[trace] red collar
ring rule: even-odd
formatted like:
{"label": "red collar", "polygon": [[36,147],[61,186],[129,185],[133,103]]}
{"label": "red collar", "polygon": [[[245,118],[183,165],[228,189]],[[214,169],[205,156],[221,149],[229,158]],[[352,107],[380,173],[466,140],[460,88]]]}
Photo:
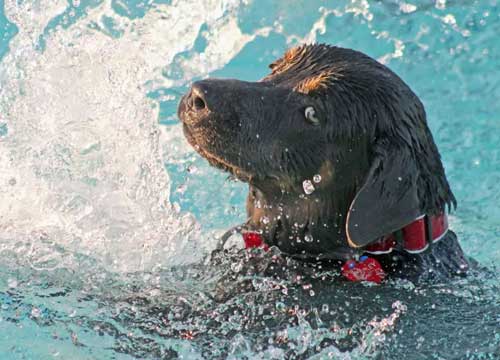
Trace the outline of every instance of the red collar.
{"label": "red collar", "polygon": [[410,253],[416,254],[425,251],[429,245],[438,241],[448,232],[448,219],[446,213],[432,216],[421,216],[401,229],[385,236],[381,239],[371,244],[364,249],[366,253],[377,255],[389,253],[399,244],[402,249]]}
{"label": "red collar", "polygon": [[[389,253],[399,244],[402,249],[410,253],[419,253],[425,251],[428,247],[430,243],[434,243],[442,239],[448,230],[448,219],[445,213],[432,216],[421,216],[401,229],[385,236],[379,240],[371,244],[364,249],[365,253],[376,255]],[[264,241],[262,236],[257,232],[252,232],[248,231],[242,233],[245,244],[245,248],[251,248],[262,247],[268,250],[268,245]]]}
{"label": "red collar", "polygon": [[[429,245],[438,241],[444,237],[448,230],[448,219],[446,213],[442,213],[438,215],[429,216],[423,215],[401,229],[385,236],[379,240],[371,244],[364,249],[364,253],[377,255],[390,253],[393,249],[397,247],[410,253],[415,254],[425,251]],[[349,260],[342,266],[341,271],[342,275],[351,281],[367,281],[379,283],[384,279],[386,275],[380,263],[375,259],[365,255],[356,260]],[[247,231],[242,233],[245,244],[245,248],[254,248],[261,247],[267,251],[269,247],[264,241],[261,233]]]}

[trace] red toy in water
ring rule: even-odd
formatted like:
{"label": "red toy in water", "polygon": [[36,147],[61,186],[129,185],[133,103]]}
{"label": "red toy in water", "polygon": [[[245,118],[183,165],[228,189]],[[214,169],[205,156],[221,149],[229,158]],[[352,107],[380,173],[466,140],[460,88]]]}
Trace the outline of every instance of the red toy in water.
{"label": "red toy in water", "polygon": [[361,256],[358,261],[350,260],[345,263],[342,268],[342,275],[351,281],[357,282],[358,281],[363,281],[374,282],[378,284],[384,279],[386,275],[380,263],[376,259],[365,256]]}

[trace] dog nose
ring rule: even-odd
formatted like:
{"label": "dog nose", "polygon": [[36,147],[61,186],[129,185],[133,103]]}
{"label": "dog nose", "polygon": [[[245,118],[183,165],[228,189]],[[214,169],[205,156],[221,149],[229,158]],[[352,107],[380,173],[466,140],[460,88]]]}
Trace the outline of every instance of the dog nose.
{"label": "dog nose", "polygon": [[188,103],[191,108],[196,112],[200,112],[208,108],[207,97],[207,91],[200,82],[195,82],[192,86],[189,94]]}

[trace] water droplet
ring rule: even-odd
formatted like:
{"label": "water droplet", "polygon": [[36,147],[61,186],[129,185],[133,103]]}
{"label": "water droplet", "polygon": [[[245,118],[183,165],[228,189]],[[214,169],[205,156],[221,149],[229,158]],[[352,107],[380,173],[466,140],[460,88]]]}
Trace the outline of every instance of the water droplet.
{"label": "water droplet", "polygon": [[398,181],[402,181],[402,177],[398,177]]}
{"label": "water droplet", "polygon": [[268,217],[267,216],[263,216],[262,218],[261,216],[261,222],[264,224],[269,224],[270,221]]}
{"label": "water droplet", "polygon": [[315,191],[315,187],[314,186],[310,180],[304,180],[303,183],[303,189],[305,193],[306,194],[308,195],[314,192]]}
{"label": "water droplet", "polygon": [[311,243],[314,240],[312,235],[310,234],[306,234],[304,238],[305,242]]}
{"label": "water droplet", "polygon": [[177,193],[184,194],[187,188],[187,184],[182,184],[178,186],[176,190]]}
{"label": "water droplet", "polygon": [[317,174],[315,175],[314,175],[313,179],[314,183],[317,183],[321,182],[322,178],[321,175]]}
{"label": "water droplet", "polygon": [[241,270],[243,266],[244,265],[240,262],[236,262],[231,264],[231,270],[236,273],[239,273]]}
{"label": "water droplet", "polygon": [[404,3],[400,4],[400,10],[404,13],[411,13],[417,10],[417,6],[416,6],[412,4],[407,3]]}
{"label": "water droplet", "polygon": [[196,174],[198,172],[198,168],[194,165],[189,165],[187,168],[187,172],[192,174]]}
{"label": "water droplet", "polygon": [[435,7],[440,10],[444,10],[446,7],[446,0],[436,0]]}
{"label": "water droplet", "polygon": [[278,311],[285,312],[286,310],[286,306],[285,304],[281,302],[277,302],[276,304],[276,308]]}
{"label": "water droplet", "polygon": [[31,312],[31,316],[35,318],[37,318],[41,316],[41,312],[39,308],[34,307]]}

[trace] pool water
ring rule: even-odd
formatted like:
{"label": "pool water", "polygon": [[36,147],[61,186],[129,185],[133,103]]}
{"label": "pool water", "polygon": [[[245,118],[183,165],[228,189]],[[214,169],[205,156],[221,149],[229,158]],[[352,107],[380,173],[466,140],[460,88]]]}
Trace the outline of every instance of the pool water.
{"label": "pool water", "polygon": [[[305,0],[110,0],[0,0],[0,359],[195,359],[216,358],[281,359],[500,359],[500,283],[498,275],[500,224],[500,4],[498,0],[347,0],[327,1]],[[482,265],[469,276],[448,282],[420,283],[399,280],[377,285],[338,282],[336,271],[303,266],[270,253],[233,251],[207,260],[223,230],[244,221],[245,186],[210,167],[185,142],[176,114],[177,103],[192,81],[210,76],[256,81],[268,73],[267,65],[294,44],[317,41],[361,50],[395,70],[425,103],[428,119],[459,205],[449,220],[466,253]],[[264,269],[281,268],[281,273],[270,276]]]}

